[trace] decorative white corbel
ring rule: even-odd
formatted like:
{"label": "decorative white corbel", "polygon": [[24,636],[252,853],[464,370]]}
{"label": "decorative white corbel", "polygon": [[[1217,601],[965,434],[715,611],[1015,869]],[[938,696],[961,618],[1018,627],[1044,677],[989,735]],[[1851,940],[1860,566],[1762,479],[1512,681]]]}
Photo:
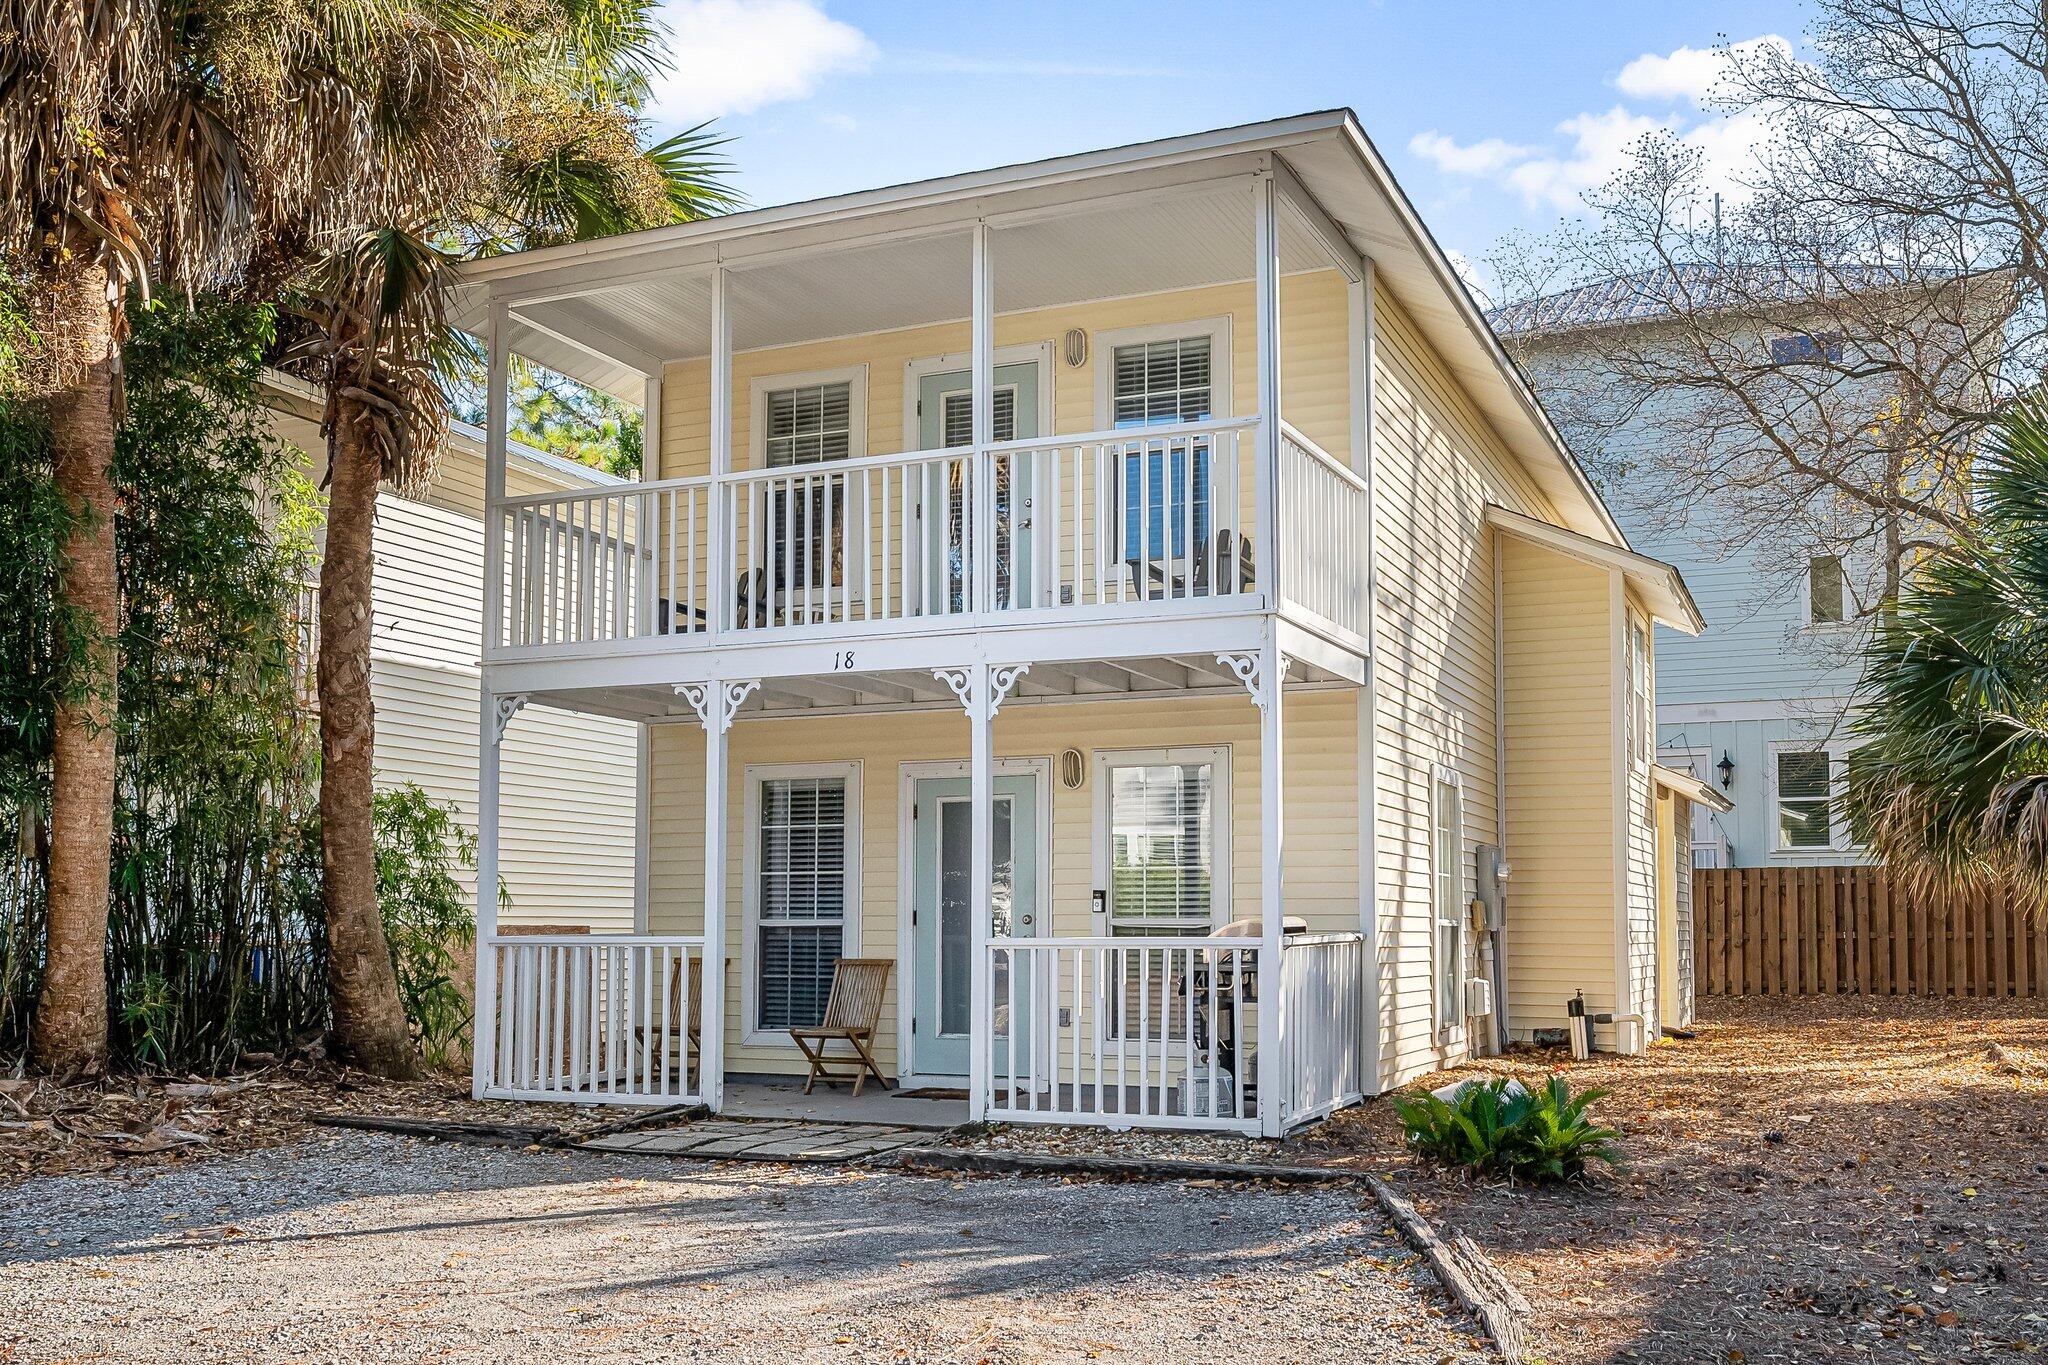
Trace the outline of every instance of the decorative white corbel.
{"label": "decorative white corbel", "polygon": [[1254,704],[1264,710],[1268,701],[1259,653],[1221,653],[1216,656],[1218,663],[1227,668],[1247,689]]}
{"label": "decorative white corbel", "polygon": [[971,716],[974,712],[976,704],[973,685],[974,671],[969,668],[941,668],[933,670],[933,677],[948,687]]}
{"label": "decorative white corbel", "polygon": [[992,719],[1019,679],[1030,670],[1030,663],[993,667],[990,672],[989,714]]}
{"label": "decorative white corbel", "polygon": [[760,686],[759,680],[742,680],[677,684],[675,690],[690,706],[706,730],[716,729],[719,733],[727,733],[743,701]]}
{"label": "decorative white corbel", "polygon": [[509,724],[528,701],[528,694],[506,694],[494,697],[494,726],[493,743],[502,743]]}

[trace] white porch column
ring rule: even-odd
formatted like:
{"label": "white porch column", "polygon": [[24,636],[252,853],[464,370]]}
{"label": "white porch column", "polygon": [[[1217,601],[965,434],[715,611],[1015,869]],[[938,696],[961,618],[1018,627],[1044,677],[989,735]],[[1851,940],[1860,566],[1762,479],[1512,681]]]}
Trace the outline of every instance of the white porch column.
{"label": "white porch column", "polygon": [[676,689],[693,708],[705,731],[705,785],[704,789],[705,871],[703,918],[703,967],[701,977],[704,1005],[701,1018],[699,1091],[702,1101],[715,1112],[722,1107],[723,1069],[723,1031],[727,998],[725,905],[727,889],[728,731],[738,707],[759,684],[758,680],[722,681],[681,685]]}
{"label": "white porch column", "polygon": [[1255,494],[1256,560],[1259,585],[1270,607],[1278,608],[1284,591],[1280,573],[1282,528],[1279,507],[1281,488],[1279,468],[1281,404],[1278,193],[1274,175],[1268,170],[1253,175],[1256,394],[1259,419],[1255,442]]}
{"label": "white porch column", "polygon": [[[730,272],[721,266],[712,273],[710,304],[710,473],[716,478],[731,474],[731,371]],[[714,633],[731,629],[735,603],[737,555],[731,541],[734,522],[729,516],[730,485],[719,483],[712,487],[707,510],[709,593],[709,625]]]}
{"label": "white porch column", "polygon": [[977,222],[973,230],[971,288],[971,376],[972,438],[975,450],[970,491],[970,562],[972,566],[972,611],[988,612],[996,606],[995,459],[987,450],[994,438],[993,413],[994,378],[992,230],[986,222]]}
{"label": "white porch column", "polygon": [[[665,531],[659,513],[661,501],[657,495],[642,493],[637,500],[636,517],[639,591],[636,598],[636,609],[640,614],[636,632],[643,636],[655,633],[661,627],[661,598],[674,598],[673,585],[660,580],[667,557],[664,550]],[[661,478],[662,376],[658,372],[643,377],[643,445],[640,476],[642,487]],[[671,630],[680,623],[670,621]]]}
{"label": "white porch column", "polygon": [[1284,804],[1283,701],[1286,660],[1279,648],[1277,618],[1268,618],[1258,668],[1261,712],[1260,777],[1261,925],[1258,1070],[1259,1111],[1263,1136],[1278,1137],[1284,1133],[1287,1115],[1282,1111],[1292,1084],[1285,1064],[1288,1057],[1282,969],[1284,899]]}
{"label": "white porch column", "polygon": [[1030,665],[995,666],[979,663],[965,667],[934,670],[934,676],[947,685],[961,702],[970,722],[971,941],[972,953],[970,976],[971,1025],[969,1105],[970,1121],[981,1121],[986,1115],[992,1085],[994,1012],[989,942],[993,936],[992,913],[994,798],[993,722],[1002,701]]}
{"label": "white porch column", "polygon": [[482,653],[486,662],[505,638],[503,607],[505,543],[502,504],[504,499],[509,417],[509,313],[505,304],[497,303],[491,306],[486,332],[487,367],[486,378],[486,430],[484,484],[485,509]]}
{"label": "white porch column", "polygon": [[479,775],[476,856],[476,939],[472,1034],[472,1094],[479,1099],[495,1078],[498,1013],[495,1003],[498,992],[496,937],[500,854],[501,746],[505,729],[526,700],[525,695],[498,696],[480,686],[479,731]]}

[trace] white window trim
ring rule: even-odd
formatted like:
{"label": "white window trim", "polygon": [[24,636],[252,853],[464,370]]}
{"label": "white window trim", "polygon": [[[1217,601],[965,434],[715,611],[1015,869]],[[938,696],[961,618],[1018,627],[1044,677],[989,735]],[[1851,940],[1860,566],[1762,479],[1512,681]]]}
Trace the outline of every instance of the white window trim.
{"label": "white window trim", "polygon": [[842,778],[846,785],[846,832],[847,850],[845,916],[842,927],[842,956],[860,955],[861,889],[862,764],[857,760],[841,762],[747,765],[744,771],[743,827],[744,833],[741,963],[741,1044],[747,1046],[778,1046],[797,1051],[786,1030],[757,1028],[760,896],[761,840],[760,834],[761,788],[766,781],[796,778]]}
{"label": "white window trim", "polygon": [[[1459,812],[1457,886],[1459,896],[1456,909],[1461,957],[1466,957],[1471,937],[1468,907],[1470,899],[1465,861],[1466,840],[1463,826],[1464,786],[1461,772],[1447,764],[1432,765],[1429,794],[1429,949],[1433,1030],[1441,1045],[1451,1043],[1466,1025],[1462,999],[1446,1002],[1442,997],[1444,966],[1440,949],[1443,921],[1438,903],[1438,885],[1441,875],[1438,833],[1444,821],[1440,790],[1447,785],[1456,791]],[[1462,995],[1467,963],[1460,961],[1456,991]],[[1455,1012],[1446,1009],[1447,1004],[1455,1006]]]}
{"label": "white window trim", "polygon": [[[903,414],[903,452],[917,452],[921,447],[920,416],[918,411],[919,393],[922,380],[929,375],[951,373],[972,369],[971,353],[949,353],[912,359],[905,364]],[[1036,362],[1038,367],[1038,427],[1041,436],[1048,436],[1057,430],[1054,420],[1053,342],[1043,341],[998,347],[994,354],[994,367]]]}
{"label": "white window trim", "polygon": [[1221,419],[1232,415],[1231,317],[1220,316],[1097,331],[1090,340],[1090,363],[1094,372],[1095,430],[1108,431],[1113,425],[1114,351],[1120,346],[1207,336],[1211,342],[1212,418]]}
{"label": "white window trim", "polygon": [[[1212,764],[1213,824],[1211,836],[1215,865],[1212,869],[1211,929],[1231,923],[1232,888],[1231,851],[1231,794],[1230,749],[1229,745],[1129,750],[1097,750],[1093,755],[1093,888],[1109,892],[1112,839],[1109,772],[1111,767],[1203,763]],[[1091,927],[1104,936],[1112,932],[1113,913],[1109,922]]]}
{"label": "white window trim", "polygon": [[751,467],[758,470],[766,467],[767,395],[775,391],[842,382],[849,384],[849,446],[847,458],[856,460],[867,453],[868,427],[867,364],[862,363],[830,369],[758,376],[751,381],[748,444]]}
{"label": "white window trim", "polygon": [[[1834,739],[1825,741],[1779,740],[1766,744],[1767,840],[1771,858],[1788,861],[1804,858],[1822,858],[1841,853],[1861,853],[1862,847],[1851,838],[1844,807],[1834,785],[1839,775],[1845,772],[1849,754],[1861,746],[1861,741]],[[1778,756],[1783,753],[1807,753],[1824,751],[1827,755],[1831,798],[1835,803],[1831,812],[1830,843],[1819,847],[1798,847],[1783,843],[1779,812],[1780,797]]]}

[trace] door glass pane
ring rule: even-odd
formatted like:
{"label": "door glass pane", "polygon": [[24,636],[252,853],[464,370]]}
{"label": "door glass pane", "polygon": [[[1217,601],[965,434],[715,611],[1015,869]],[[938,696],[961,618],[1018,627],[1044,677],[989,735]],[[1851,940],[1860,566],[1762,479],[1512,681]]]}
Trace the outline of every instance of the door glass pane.
{"label": "door glass pane", "polygon": [[[971,1032],[971,970],[973,946],[971,911],[972,869],[971,803],[961,800],[940,802],[939,941],[939,1030],[942,1035],[961,1036]],[[992,935],[998,938],[1011,934],[1013,898],[1010,798],[998,797],[994,805],[993,876],[991,886]],[[1007,983],[999,969],[992,984],[992,1000],[999,1002],[1007,1000]]]}
{"label": "door glass pane", "polygon": [[1114,933],[1206,933],[1212,907],[1212,767],[1207,763],[1118,765],[1110,768],[1110,906]]}

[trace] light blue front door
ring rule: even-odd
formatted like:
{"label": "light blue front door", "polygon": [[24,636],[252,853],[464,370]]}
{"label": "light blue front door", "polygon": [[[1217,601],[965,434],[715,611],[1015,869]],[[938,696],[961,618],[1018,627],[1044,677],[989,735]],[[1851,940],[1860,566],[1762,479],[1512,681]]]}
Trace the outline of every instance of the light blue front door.
{"label": "light blue front door", "polygon": [[[971,814],[969,782],[967,778],[929,778],[916,781],[913,804],[914,838],[911,965],[913,1069],[918,1076],[964,1077],[969,1074],[972,1025]],[[1038,934],[1037,835],[1037,785],[1030,776],[1000,776],[995,779],[992,922],[995,937],[1029,937]],[[1020,1038],[1027,1036],[1030,996],[1027,982],[1020,980],[1015,1002],[1002,974],[992,981],[992,999],[997,1009],[996,1075],[1006,1075],[1006,1040],[1013,1010]]]}
{"label": "light blue front door", "polygon": [[[1034,478],[1031,459],[1004,460],[999,472],[998,603],[1003,606],[1031,603],[1032,566],[1030,538],[1030,504]],[[924,451],[954,448],[973,444],[971,373],[965,369],[921,376],[917,397],[920,446]],[[995,367],[993,440],[1031,439],[1040,435],[1038,362],[1022,361]],[[955,596],[948,610],[962,610],[960,563],[965,511],[954,489],[950,489],[943,515],[934,507],[926,513],[926,533],[953,574],[947,590]],[[1019,498],[1014,515],[1009,512],[1012,497]]]}

